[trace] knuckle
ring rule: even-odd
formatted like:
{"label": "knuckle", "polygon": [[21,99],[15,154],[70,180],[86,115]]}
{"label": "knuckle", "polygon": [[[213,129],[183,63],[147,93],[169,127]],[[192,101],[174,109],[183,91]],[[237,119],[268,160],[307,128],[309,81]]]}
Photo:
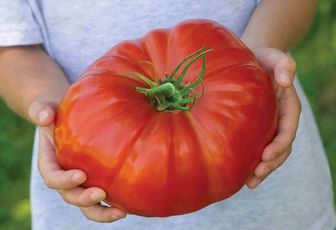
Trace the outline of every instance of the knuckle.
{"label": "knuckle", "polygon": [[283,165],[287,158],[287,155],[285,158],[280,160],[277,164],[275,170],[278,168]]}
{"label": "knuckle", "polygon": [[88,207],[93,205],[95,204],[91,204],[89,198],[85,197],[79,196],[77,202],[77,206],[82,207]]}
{"label": "knuckle", "polygon": [[49,178],[45,178],[43,179],[45,184],[48,188],[54,189],[54,188],[53,184]]}
{"label": "knuckle", "polygon": [[[43,172],[42,167],[42,163],[40,158],[39,157],[37,164],[37,168],[41,175],[42,175]],[[40,151],[39,149],[38,156],[42,155],[41,154]]]}
{"label": "knuckle", "polygon": [[268,175],[275,169],[276,165],[274,163],[270,163],[266,165],[265,168],[265,174]]}
{"label": "knuckle", "polygon": [[38,162],[37,167],[38,171],[41,173],[42,173],[41,169],[41,165],[40,162]]}
{"label": "knuckle", "polygon": [[282,64],[288,66],[291,70],[295,72],[296,70],[296,61],[291,57],[287,55],[284,57],[283,57],[281,61],[282,61]]}
{"label": "knuckle", "polygon": [[264,173],[264,168],[260,168],[258,167],[254,174],[255,177],[261,177]]}
{"label": "knuckle", "polygon": [[80,209],[85,218],[89,220],[93,220],[89,214],[88,215],[88,211],[82,208]]}
{"label": "knuckle", "polygon": [[292,148],[289,148],[285,153],[281,162],[282,162],[282,163],[286,161],[292,152]]}
{"label": "knuckle", "polygon": [[[293,143],[296,138],[297,134],[296,130],[298,129],[294,130],[296,131],[293,131],[292,138],[291,137],[292,142],[291,145]],[[290,149],[288,154],[290,154],[291,150]]]}
{"label": "knuckle", "polygon": [[40,175],[42,178],[45,184],[47,185],[46,181],[45,177],[46,179],[46,177],[41,169],[41,167],[38,163],[37,167],[38,171],[39,171]]}
{"label": "knuckle", "polygon": [[65,202],[69,204],[73,204],[69,199],[67,195],[61,193],[61,196],[64,201]]}
{"label": "knuckle", "polygon": [[101,221],[93,217],[88,210],[82,209],[81,210],[86,219],[97,222],[101,222]]}
{"label": "knuckle", "polygon": [[295,73],[297,66],[296,61],[291,57],[290,57],[288,62],[289,64]]}
{"label": "knuckle", "polygon": [[[277,156],[281,155],[286,149],[289,144],[290,144],[288,139],[287,141],[288,134],[292,132],[291,131],[287,129],[284,129],[283,132],[285,133],[281,140],[280,138],[276,140],[274,140],[274,141],[276,145],[277,145],[275,150],[274,151],[276,155]],[[285,140],[285,136],[286,134],[286,138]]]}
{"label": "knuckle", "polygon": [[256,177],[260,178],[261,179],[265,177],[270,173],[272,169],[271,168],[270,163],[266,163],[268,164],[264,164],[260,170],[256,173]]}
{"label": "knuckle", "polygon": [[77,198],[74,198],[69,195],[65,193],[61,195],[64,201],[69,204],[79,207],[81,207],[76,199]]}
{"label": "knuckle", "polygon": [[290,150],[286,151],[286,155],[285,153],[284,156],[280,158],[276,165],[276,168],[274,169],[276,169],[283,165],[288,158],[290,154],[291,151]]}
{"label": "knuckle", "polygon": [[298,108],[300,114],[302,111],[302,104],[299,99],[297,104]]}

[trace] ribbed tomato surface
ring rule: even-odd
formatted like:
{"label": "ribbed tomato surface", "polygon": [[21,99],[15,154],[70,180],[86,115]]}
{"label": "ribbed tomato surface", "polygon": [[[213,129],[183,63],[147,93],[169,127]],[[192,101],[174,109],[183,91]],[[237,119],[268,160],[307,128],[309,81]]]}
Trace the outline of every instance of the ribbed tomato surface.
{"label": "ribbed tomato surface", "polygon": [[[80,169],[87,173],[89,179],[82,185],[86,187],[97,186],[107,191],[107,203],[125,208],[128,212],[144,216],[167,216],[188,213],[198,210],[212,203],[229,197],[238,191],[261,160],[261,154],[264,148],[274,138],[277,122],[277,109],[276,98],[270,77],[258,64],[252,52],[247,49],[238,38],[221,25],[210,20],[187,20],[170,29],[157,29],[136,40],[122,42],[114,47],[87,69],[79,80],[69,88],[58,109],[55,128],[55,142],[58,150],[57,158],[63,169]],[[158,111],[153,108],[145,95],[136,91],[135,87],[149,87],[141,79],[128,76],[124,73],[137,72],[155,81],[166,73],[171,73],[184,58],[202,47],[213,50],[206,54],[206,70],[203,80],[204,94],[198,98],[192,107],[186,111]],[[202,60],[197,60],[189,69],[181,84],[186,85],[196,79],[202,67]],[[202,89],[201,85],[195,89],[199,96]]]}

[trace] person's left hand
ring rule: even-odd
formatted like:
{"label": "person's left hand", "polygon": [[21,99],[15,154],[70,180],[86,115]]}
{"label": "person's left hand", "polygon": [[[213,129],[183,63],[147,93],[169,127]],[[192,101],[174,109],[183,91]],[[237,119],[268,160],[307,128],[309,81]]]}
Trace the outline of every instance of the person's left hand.
{"label": "person's left hand", "polygon": [[296,71],[296,62],[292,57],[280,50],[272,48],[262,47],[252,49],[259,62],[273,77],[278,100],[278,124],[277,133],[273,140],[264,150],[262,154],[262,160],[256,168],[253,175],[250,176],[246,182],[246,185],[251,189],[256,188],[264,179],[285,162],[291,152],[291,147],[296,135],[296,131],[298,126],[301,109],[301,105],[293,83],[294,78]]}

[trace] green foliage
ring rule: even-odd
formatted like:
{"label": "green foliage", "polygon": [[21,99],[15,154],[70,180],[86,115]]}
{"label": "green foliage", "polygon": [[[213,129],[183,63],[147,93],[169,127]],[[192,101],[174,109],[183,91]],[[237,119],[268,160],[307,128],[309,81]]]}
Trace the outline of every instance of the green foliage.
{"label": "green foliage", "polygon": [[[293,52],[293,55],[297,61],[298,67],[299,77],[311,104],[320,128],[322,137],[331,167],[334,185],[334,191],[336,194],[336,82],[336,1],[328,0],[321,0],[315,22],[307,36]],[[32,141],[34,130],[33,126],[8,110],[3,102],[0,101],[0,200],[0,229],[30,229],[29,192],[30,165],[31,161]]]}
{"label": "green foliage", "polygon": [[29,191],[30,167],[31,162],[32,142],[34,130],[33,126],[18,116],[9,111],[4,103],[0,100],[0,182],[0,229],[30,229]]}
{"label": "green foliage", "polygon": [[[310,31],[305,38],[294,51],[293,55],[297,61],[299,78],[312,107],[317,121],[328,158],[331,170],[333,176],[334,194],[336,194],[336,113],[336,26],[336,1],[328,0],[320,1],[315,21]],[[335,200],[336,203],[336,195]]]}

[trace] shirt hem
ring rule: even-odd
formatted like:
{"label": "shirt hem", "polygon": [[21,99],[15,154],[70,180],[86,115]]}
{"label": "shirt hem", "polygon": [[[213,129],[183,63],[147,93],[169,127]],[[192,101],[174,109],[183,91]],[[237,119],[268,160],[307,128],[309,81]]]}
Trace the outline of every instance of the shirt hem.
{"label": "shirt hem", "polygon": [[36,30],[7,30],[1,31],[0,29],[0,46],[8,46],[27,45],[42,44],[43,40],[42,36],[40,32]]}

